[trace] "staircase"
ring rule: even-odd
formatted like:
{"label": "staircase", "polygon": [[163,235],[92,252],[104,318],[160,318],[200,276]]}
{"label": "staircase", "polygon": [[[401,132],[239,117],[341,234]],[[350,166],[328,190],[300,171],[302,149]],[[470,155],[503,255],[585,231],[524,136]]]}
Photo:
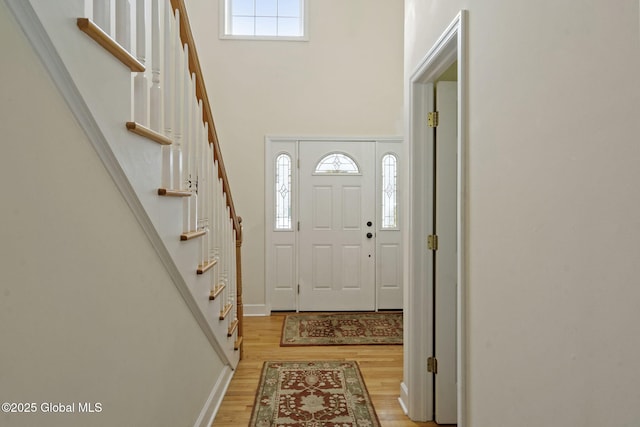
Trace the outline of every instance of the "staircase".
{"label": "staircase", "polygon": [[194,317],[220,357],[231,369],[235,369],[242,355],[242,281],[241,268],[242,220],[236,213],[195,46],[183,0],[68,0],[53,2],[46,0],[7,0],[9,5],[64,96],[153,245]]}

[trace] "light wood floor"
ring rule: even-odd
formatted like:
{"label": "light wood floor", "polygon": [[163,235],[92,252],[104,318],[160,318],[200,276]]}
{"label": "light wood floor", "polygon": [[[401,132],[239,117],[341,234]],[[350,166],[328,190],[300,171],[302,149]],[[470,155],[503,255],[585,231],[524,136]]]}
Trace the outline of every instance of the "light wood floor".
{"label": "light wood floor", "polygon": [[280,347],[279,342],[284,314],[275,314],[269,317],[244,317],[244,359],[240,362],[212,426],[213,427],[239,427],[248,425],[263,363],[267,360],[317,360],[342,359],[358,361],[364,379],[382,427],[433,426],[438,425],[433,423],[415,423],[405,416],[398,401],[402,372],[403,358],[402,345],[384,345],[368,346]]}

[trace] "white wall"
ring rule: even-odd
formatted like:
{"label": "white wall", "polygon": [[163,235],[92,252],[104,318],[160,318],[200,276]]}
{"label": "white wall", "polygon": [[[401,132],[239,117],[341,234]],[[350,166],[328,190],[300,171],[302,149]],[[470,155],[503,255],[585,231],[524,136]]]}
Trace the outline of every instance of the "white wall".
{"label": "white wall", "polygon": [[218,1],[187,0],[188,11],[198,50],[238,213],[243,217],[244,230],[243,265],[244,301],[248,306],[265,304],[264,287],[264,139],[265,135],[311,136],[381,136],[402,134],[402,61],[403,5],[399,0],[309,0],[309,42],[283,42],[220,40],[218,36]]}
{"label": "white wall", "polygon": [[640,368],[640,343],[638,336],[640,289],[640,200],[638,186],[640,179],[640,83],[639,5],[637,0],[605,0],[536,2],[526,1],[405,0],[406,78],[460,9],[469,9],[469,36],[468,257],[468,426],[640,426]]}
{"label": "white wall", "polygon": [[[92,425],[159,426],[193,425],[222,369],[222,364],[177,290],[150,243],[92,147],[8,11],[4,2],[0,2],[0,50],[11,56],[0,68],[0,124],[2,143],[0,158],[0,181],[4,185],[0,214],[0,402],[33,402],[38,404],[38,414],[0,414],[0,426],[88,426]],[[39,404],[47,402],[70,404],[80,402],[101,402],[103,411],[98,414],[42,414]]]}

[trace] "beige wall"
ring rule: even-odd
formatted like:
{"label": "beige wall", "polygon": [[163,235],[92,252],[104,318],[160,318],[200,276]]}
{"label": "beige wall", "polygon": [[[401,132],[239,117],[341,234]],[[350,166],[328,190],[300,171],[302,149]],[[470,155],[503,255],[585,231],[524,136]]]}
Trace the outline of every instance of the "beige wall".
{"label": "beige wall", "polygon": [[[124,426],[162,426],[193,425],[222,370],[222,364],[187,307],[140,226],[35,54],[11,17],[4,3],[0,1],[0,50],[11,57],[0,68],[0,127],[1,131],[0,180],[5,188],[0,210],[0,402],[35,402],[39,411],[35,414],[0,414],[0,426],[78,426],[101,425]],[[42,413],[40,404],[49,403],[75,404],[75,414]],[[102,412],[98,414],[78,414],[78,402],[102,403]]]}
{"label": "beige wall", "polygon": [[640,200],[638,191],[640,150],[640,48],[638,0],[530,1],[406,0],[406,70],[409,75],[460,9],[469,9],[469,46],[468,239],[468,414],[470,427],[639,425],[640,342],[638,336],[640,289]]}
{"label": "beige wall", "polygon": [[243,257],[245,293],[244,300],[247,304],[264,304],[264,135],[310,136],[378,136],[399,135],[403,133],[402,110],[402,65],[403,3],[399,0],[309,0],[309,42],[232,41],[218,39],[218,1],[187,0],[189,14],[199,53],[238,212],[244,219],[245,235]]}

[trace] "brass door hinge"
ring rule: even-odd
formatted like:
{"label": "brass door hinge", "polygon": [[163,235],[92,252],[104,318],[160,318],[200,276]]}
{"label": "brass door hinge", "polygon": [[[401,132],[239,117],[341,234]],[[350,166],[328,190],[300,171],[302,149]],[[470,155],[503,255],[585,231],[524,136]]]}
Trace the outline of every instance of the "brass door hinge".
{"label": "brass door hinge", "polygon": [[437,359],[434,357],[429,357],[427,360],[427,372],[437,374]]}
{"label": "brass door hinge", "polygon": [[427,246],[429,250],[438,250],[438,236],[436,235],[429,235],[427,238]]}
{"label": "brass door hinge", "polygon": [[428,127],[433,128],[437,127],[439,123],[439,112],[437,111],[432,111],[434,112],[429,112],[427,115],[427,121]]}

